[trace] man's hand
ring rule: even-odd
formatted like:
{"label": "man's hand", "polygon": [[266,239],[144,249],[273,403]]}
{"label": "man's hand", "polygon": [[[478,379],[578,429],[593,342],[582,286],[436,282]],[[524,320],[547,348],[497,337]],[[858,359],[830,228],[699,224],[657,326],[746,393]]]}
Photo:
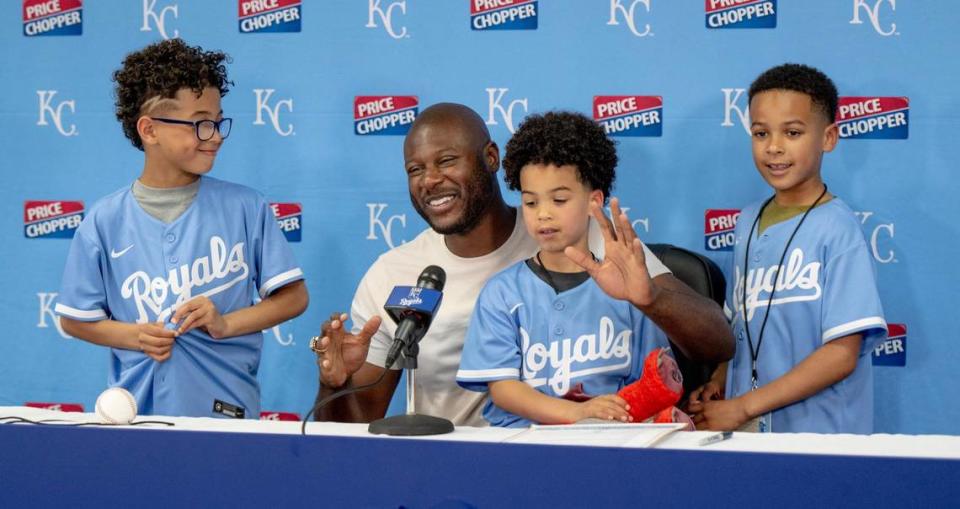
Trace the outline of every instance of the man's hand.
{"label": "man's hand", "polygon": [[354,373],[362,367],[366,359],[373,334],[379,329],[381,319],[378,315],[371,318],[357,335],[349,334],[344,327],[344,323],[347,319],[347,314],[333,313],[330,318],[322,324],[321,330],[322,336],[317,345],[317,363],[320,368],[320,379],[322,384],[328,387],[337,388],[342,387]]}
{"label": "man's hand", "polygon": [[174,324],[178,324],[177,333],[184,334],[195,328],[202,328],[214,339],[226,338],[228,325],[226,321],[209,298],[205,296],[198,296],[179,306],[171,319]]}
{"label": "man's hand", "polygon": [[599,223],[604,238],[605,252],[604,260],[599,263],[589,254],[570,246],[565,249],[566,256],[588,272],[605,293],[618,300],[627,300],[641,309],[653,303],[659,291],[648,272],[642,244],[625,213],[620,209],[618,199],[613,197],[610,201],[611,212],[617,224],[616,233],[611,223],[604,215],[599,205],[595,202],[591,203],[591,213]]}
{"label": "man's hand", "polygon": [[705,403],[709,401],[722,400],[725,398],[725,387],[713,379],[691,392],[688,399],[686,411],[693,416],[703,411]]}
{"label": "man's hand", "polygon": [[144,353],[158,362],[163,362],[170,358],[176,335],[176,331],[165,329],[163,322],[157,322],[153,323],[145,323],[136,325],[138,333],[137,338],[140,348]]}

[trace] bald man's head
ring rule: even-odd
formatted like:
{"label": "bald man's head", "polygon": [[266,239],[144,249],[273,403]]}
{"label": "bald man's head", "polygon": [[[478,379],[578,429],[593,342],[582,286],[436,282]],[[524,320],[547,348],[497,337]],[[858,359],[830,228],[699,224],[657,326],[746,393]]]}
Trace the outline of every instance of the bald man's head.
{"label": "bald man's head", "polygon": [[408,144],[412,142],[422,130],[431,127],[441,127],[445,129],[456,129],[462,133],[464,140],[471,146],[476,147],[478,153],[491,139],[486,125],[482,118],[471,108],[457,103],[438,103],[427,108],[418,115],[405,139],[405,151]]}
{"label": "bald man's head", "polygon": [[499,168],[499,149],[491,140],[485,124],[478,114],[466,106],[452,103],[441,103],[429,107],[419,114],[404,141],[404,156],[412,205],[436,232],[443,234],[465,234],[474,228],[496,199],[501,199],[495,173]]}

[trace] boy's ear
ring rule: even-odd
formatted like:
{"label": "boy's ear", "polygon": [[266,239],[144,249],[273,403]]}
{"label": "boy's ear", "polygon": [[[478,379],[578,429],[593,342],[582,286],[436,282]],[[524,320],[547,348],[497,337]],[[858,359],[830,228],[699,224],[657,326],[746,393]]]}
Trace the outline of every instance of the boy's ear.
{"label": "boy's ear", "polygon": [[604,193],[600,190],[592,190],[590,193],[589,200],[592,202],[596,202],[598,206],[602,209],[604,205]]}
{"label": "boy's ear", "polygon": [[155,132],[155,122],[147,116],[140,116],[137,122],[137,131],[141,139],[144,146],[149,145],[157,144],[157,136]]}
{"label": "boy's ear", "polygon": [[838,124],[835,122],[825,128],[822,146],[823,152],[831,152],[835,147],[838,142],[839,137]]}

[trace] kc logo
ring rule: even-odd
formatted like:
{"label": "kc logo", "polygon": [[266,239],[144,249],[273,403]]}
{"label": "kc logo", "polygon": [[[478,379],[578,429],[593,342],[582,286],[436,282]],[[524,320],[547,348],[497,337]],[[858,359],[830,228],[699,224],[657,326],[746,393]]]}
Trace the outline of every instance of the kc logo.
{"label": "kc logo", "polygon": [[872,7],[867,2],[867,0],[853,0],[853,17],[849,23],[852,24],[862,24],[860,17],[861,11],[865,11],[876,33],[882,36],[900,35],[896,30],[896,23],[891,22],[889,30],[885,31],[882,29],[880,19],[880,6],[885,3],[889,5],[891,11],[896,11],[896,0],[875,0]]}
{"label": "kc logo", "polygon": [[265,125],[263,118],[263,113],[265,112],[271,123],[275,131],[281,136],[288,136],[294,134],[294,127],[292,123],[288,123],[285,130],[280,127],[280,107],[285,106],[289,112],[293,112],[293,100],[290,98],[279,100],[271,107],[269,103],[271,97],[276,89],[252,89],[256,96],[256,118],[252,125]]}
{"label": "kc logo", "polygon": [[879,246],[882,242],[885,246],[887,241],[881,241],[881,238],[888,238],[891,242],[895,235],[895,226],[893,222],[879,223],[873,222],[869,225],[867,224],[869,220],[875,213],[871,211],[861,211],[853,213],[860,219],[861,224],[868,235],[871,252],[875,260],[881,264],[897,263],[898,261],[892,249],[883,249]]}
{"label": "kc logo", "polygon": [[395,31],[392,21],[395,8],[399,8],[402,14],[406,15],[406,0],[392,1],[386,9],[381,8],[381,4],[382,0],[369,0],[368,21],[365,28],[378,28],[376,17],[379,17],[384,28],[390,37],[397,39],[409,37],[406,26],[401,26],[399,32]]}
{"label": "kc logo", "polygon": [[528,102],[527,98],[512,100],[505,109],[501,103],[504,96],[510,89],[505,88],[486,88],[489,101],[488,116],[486,120],[486,125],[498,125],[495,114],[498,110],[511,135],[515,130],[515,125],[513,119],[514,108],[519,105],[523,107],[524,114],[528,111]]}
{"label": "kc logo", "polygon": [[633,0],[628,9],[622,5],[622,0],[610,0],[610,18],[606,25],[619,25],[616,14],[621,13],[629,29],[635,36],[639,37],[652,36],[651,25],[648,23],[644,25],[644,32],[639,32],[637,28],[635,10],[638,4],[643,5],[648,14],[651,9],[650,0]]}
{"label": "kc logo", "polygon": [[[379,240],[377,233],[377,228],[390,249],[394,248],[397,244],[394,241],[393,231],[394,221],[398,221],[402,228],[406,227],[406,214],[388,215],[386,221],[382,220],[383,214],[388,205],[385,203],[367,203],[369,214],[369,231],[366,240]],[[401,238],[400,243],[406,242]]]}
{"label": "kc logo", "polygon": [[724,127],[735,126],[731,119],[731,112],[736,114],[745,132],[749,135],[750,133],[748,118],[749,111],[748,106],[741,107],[737,104],[746,91],[744,88],[722,88],[721,90],[724,95],[724,120],[720,125]]}
{"label": "kc logo", "polygon": [[[635,231],[640,232],[649,233],[650,229],[649,220],[648,216],[643,218],[637,218],[631,220],[631,225]],[[607,217],[613,218],[612,212],[609,207],[605,207]],[[621,207],[621,211],[629,216],[630,207]]]}
{"label": "kc logo", "polygon": [[53,308],[56,302],[57,293],[38,292],[37,295],[39,302],[39,318],[36,328],[49,328],[48,318],[54,325],[60,336],[67,339],[72,337],[64,332],[61,326],[59,318],[55,313]]}
{"label": "kc logo", "polygon": [[[178,18],[178,4],[164,6],[157,14],[156,8],[157,0],[143,0],[143,23],[140,29],[141,32],[148,31],[152,31],[150,24],[151,18],[155,26],[163,39],[170,39],[166,31],[166,17],[167,13],[172,13],[174,18]],[[179,31],[175,28],[172,35],[173,38],[179,37]]]}
{"label": "kc logo", "polygon": [[64,100],[57,104],[55,108],[51,105],[54,96],[59,92],[55,90],[37,90],[37,94],[39,98],[39,118],[37,124],[39,126],[48,126],[47,113],[49,113],[55,127],[60,134],[64,136],[75,136],[79,134],[75,124],[71,124],[68,130],[64,130],[62,115],[64,106],[68,106],[71,113],[75,113],[75,100]]}

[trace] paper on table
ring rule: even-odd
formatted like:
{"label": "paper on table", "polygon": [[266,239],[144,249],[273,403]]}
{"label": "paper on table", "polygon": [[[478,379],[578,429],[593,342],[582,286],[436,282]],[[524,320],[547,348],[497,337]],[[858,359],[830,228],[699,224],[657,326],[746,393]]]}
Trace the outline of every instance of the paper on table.
{"label": "paper on table", "polygon": [[528,444],[557,445],[604,446],[613,447],[651,447],[671,433],[683,428],[685,423],[582,423],[567,425],[533,425],[529,428],[507,438],[503,442]]}

